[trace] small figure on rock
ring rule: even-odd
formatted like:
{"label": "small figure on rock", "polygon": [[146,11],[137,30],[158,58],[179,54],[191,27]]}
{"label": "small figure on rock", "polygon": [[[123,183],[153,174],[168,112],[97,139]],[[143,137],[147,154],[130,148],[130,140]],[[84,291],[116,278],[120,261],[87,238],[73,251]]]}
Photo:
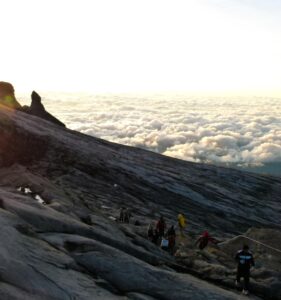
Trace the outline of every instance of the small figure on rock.
{"label": "small figure on rock", "polygon": [[147,236],[148,240],[153,241],[154,235],[154,231],[155,231],[153,222],[151,222],[148,227],[147,232]]}
{"label": "small figure on rock", "polygon": [[130,219],[132,215],[130,209],[126,208],[124,211],[124,223],[130,223]]}
{"label": "small figure on rock", "polygon": [[159,238],[162,238],[164,236],[166,227],[166,223],[163,216],[161,216],[156,225],[156,228]]}
{"label": "small figure on rock", "polygon": [[166,234],[167,237],[169,242],[169,250],[172,255],[174,254],[175,247],[176,241],[176,233],[174,227],[174,225],[172,225],[168,230]]}
{"label": "small figure on rock", "polygon": [[236,286],[239,286],[241,277],[245,278],[244,279],[243,289],[242,293],[245,295],[248,295],[249,291],[250,272],[250,268],[255,265],[254,259],[252,254],[249,250],[249,246],[248,245],[244,245],[242,250],[239,250],[236,255],[235,258],[238,264],[237,269]]}
{"label": "small figure on rock", "polygon": [[156,230],[154,222],[151,222],[149,225],[148,229],[147,234],[149,240],[156,245],[157,245],[159,237],[158,234],[157,230]]}
{"label": "small figure on rock", "polygon": [[208,243],[211,242],[215,244],[217,244],[219,241],[209,235],[208,231],[205,231],[197,240],[195,244],[195,245],[199,244],[199,249],[202,250],[206,247],[207,247]]}
{"label": "small figure on rock", "polygon": [[119,222],[123,223],[124,221],[124,217],[125,209],[123,206],[120,210],[119,218]]}
{"label": "small figure on rock", "polygon": [[179,214],[178,217],[178,224],[180,232],[181,237],[182,237],[186,236],[184,234],[184,230],[186,226],[186,219],[184,214]]}

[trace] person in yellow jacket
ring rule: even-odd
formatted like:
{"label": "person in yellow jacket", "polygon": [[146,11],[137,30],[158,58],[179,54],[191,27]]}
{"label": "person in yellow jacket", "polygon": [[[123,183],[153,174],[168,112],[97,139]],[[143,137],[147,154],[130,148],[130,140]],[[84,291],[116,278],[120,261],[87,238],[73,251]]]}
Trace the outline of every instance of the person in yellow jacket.
{"label": "person in yellow jacket", "polygon": [[181,236],[184,237],[184,231],[183,233],[185,226],[186,228],[186,219],[184,215],[185,214],[179,214],[178,217],[178,224]]}

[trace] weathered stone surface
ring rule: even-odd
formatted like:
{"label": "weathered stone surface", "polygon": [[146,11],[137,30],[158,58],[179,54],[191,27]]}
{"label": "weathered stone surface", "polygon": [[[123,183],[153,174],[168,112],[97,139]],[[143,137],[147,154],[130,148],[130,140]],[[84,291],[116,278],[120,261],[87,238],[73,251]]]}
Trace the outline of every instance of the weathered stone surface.
{"label": "weathered stone surface", "polygon": [[[241,241],[231,246],[233,237],[242,233],[252,227],[274,228],[278,234],[280,224],[280,178],[241,172],[234,170],[185,162],[141,150],[114,144],[77,133],[31,116],[27,118],[25,113],[0,109],[0,240],[0,291],[2,299],[177,299],[244,299],[234,287],[235,264],[231,253],[241,247]],[[186,232],[187,238],[177,240],[178,253],[183,253],[178,257],[173,257],[146,239],[147,225],[163,214],[169,225],[175,223],[178,212],[186,213],[188,223]],[[260,253],[261,263],[253,274],[253,294],[269,299],[278,299],[279,272],[266,262],[267,254]],[[221,245],[217,248],[209,247],[207,251],[199,252],[193,246],[196,236],[206,228],[218,238],[226,241],[225,247]],[[117,218],[121,205],[131,209],[133,215],[131,224],[116,223],[113,217]],[[46,201],[47,205],[42,205],[31,195],[20,192],[17,187],[28,187]],[[263,239],[259,232],[253,231],[255,239]],[[142,226],[133,226],[135,220],[139,221]],[[274,290],[274,294],[270,292],[269,287]]]}

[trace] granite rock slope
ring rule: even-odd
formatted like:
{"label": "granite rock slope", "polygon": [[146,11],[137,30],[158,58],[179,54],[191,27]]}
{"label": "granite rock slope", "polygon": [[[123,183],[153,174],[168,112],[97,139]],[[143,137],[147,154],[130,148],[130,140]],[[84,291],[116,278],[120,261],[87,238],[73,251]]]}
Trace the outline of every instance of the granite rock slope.
{"label": "granite rock slope", "polygon": [[[20,111],[0,107],[0,220],[1,224],[0,277],[0,291],[3,299],[188,299],[238,299],[237,291],[230,286],[204,281],[181,261],[160,249],[145,238],[146,226],[162,214],[170,225],[175,223],[177,214],[181,212],[186,214],[188,221],[187,233],[191,236],[206,228],[224,240],[239,235],[253,226],[280,230],[280,189],[281,179],[277,177],[263,176],[225,168],[190,163],[166,157],[142,150],[111,143],[72,131]],[[117,223],[116,219],[121,205],[130,208],[133,215],[131,224]],[[137,219],[140,226],[133,225]]]}

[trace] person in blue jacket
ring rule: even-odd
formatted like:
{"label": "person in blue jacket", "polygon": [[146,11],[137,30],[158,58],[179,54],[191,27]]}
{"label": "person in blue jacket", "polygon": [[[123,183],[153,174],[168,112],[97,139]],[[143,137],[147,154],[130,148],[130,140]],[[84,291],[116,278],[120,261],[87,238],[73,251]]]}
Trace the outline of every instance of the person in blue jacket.
{"label": "person in blue jacket", "polygon": [[238,264],[237,266],[237,270],[236,285],[239,285],[241,277],[245,278],[244,279],[243,291],[242,292],[243,294],[248,295],[249,291],[250,272],[250,268],[255,265],[254,259],[252,254],[249,250],[249,246],[248,245],[244,245],[242,250],[239,250],[236,255],[235,258]]}

